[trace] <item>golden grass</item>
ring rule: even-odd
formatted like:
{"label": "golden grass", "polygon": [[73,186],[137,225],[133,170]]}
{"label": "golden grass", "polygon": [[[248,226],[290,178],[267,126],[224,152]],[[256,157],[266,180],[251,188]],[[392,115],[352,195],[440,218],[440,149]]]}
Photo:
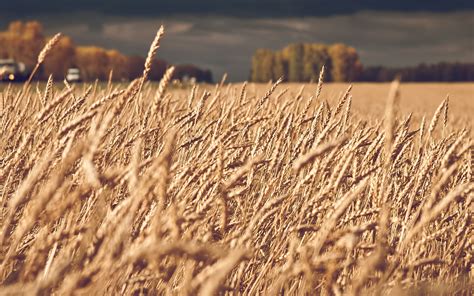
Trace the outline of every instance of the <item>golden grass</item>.
{"label": "golden grass", "polygon": [[[472,199],[474,195],[472,121],[467,116],[474,104],[459,99],[455,89],[447,100],[444,91],[416,86],[422,101],[405,100],[410,85],[365,85],[373,90],[360,94],[359,85],[323,85],[321,76],[319,85],[285,85],[225,84],[224,80],[216,86],[196,86],[191,90],[167,90],[170,74],[158,85],[145,82],[147,69],[143,78],[126,85],[62,86],[51,81],[44,87],[4,88],[0,93],[0,193],[2,206],[0,225],[1,262],[0,271],[0,294],[48,295],[233,294],[323,294],[328,295],[405,294],[467,294],[471,293],[473,252]],[[160,30],[150,52],[154,55],[162,34]]]}

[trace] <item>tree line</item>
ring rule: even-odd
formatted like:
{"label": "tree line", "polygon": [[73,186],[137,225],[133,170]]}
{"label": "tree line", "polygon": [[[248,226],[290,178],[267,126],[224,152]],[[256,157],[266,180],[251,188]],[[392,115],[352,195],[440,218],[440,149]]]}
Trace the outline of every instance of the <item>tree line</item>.
{"label": "tree line", "polygon": [[317,80],[322,67],[325,66],[325,81],[355,81],[360,75],[363,68],[356,50],[352,47],[340,43],[331,45],[319,44],[309,44],[297,43],[291,44],[279,51],[274,51],[267,49],[258,49],[255,53],[252,59],[251,80],[255,82],[266,82],[270,80],[275,80],[281,77],[290,82],[307,82]]}
{"label": "tree line", "polygon": [[254,82],[263,82],[274,81],[281,77],[290,82],[302,82],[317,81],[321,68],[325,66],[325,75],[324,80],[330,82],[351,82],[356,81],[379,82],[391,81],[398,77],[405,81],[444,81],[448,82],[461,81],[474,81],[474,63],[441,63],[429,65],[423,64],[412,67],[402,67],[394,68],[379,66],[363,67],[355,48],[341,43],[330,45],[314,43],[315,44],[295,43],[287,46],[281,50],[273,51],[269,49],[257,49],[252,59],[251,66],[250,80]]}
{"label": "tree line", "polygon": [[[117,51],[94,46],[77,46],[70,37],[63,35],[43,64],[37,77],[44,80],[51,74],[55,79],[62,80],[69,68],[80,68],[82,80],[107,80],[112,70],[112,79],[116,81],[134,79],[142,75],[145,58],[141,56],[128,56]],[[26,68],[31,70],[35,65],[38,54],[50,38],[44,34],[43,26],[37,21],[24,22],[16,21],[10,23],[6,31],[0,32],[0,58],[12,58],[25,64]],[[201,69],[193,65],[177,65],[172,79],[182,79],[186,77],[195,77],[198,82],[212,82],[212,73],[208,70]],[[153,80],[159,80],[170,65],[162,59],[155,59],[149,78]]]}
{"label": "tree line", "polygon": [[434,64],[427,64],[423,63],[416,66],[408,67],[398,67],[394,68],[379,66],[368,67],[364,69],[359,79],[360,81],[377,82],[383,82],[392,81],[399,76],[404,82],[426,82],[430,81],[443,82],[457,82],[474,81],[474,63],[453,63],[441,62]]}

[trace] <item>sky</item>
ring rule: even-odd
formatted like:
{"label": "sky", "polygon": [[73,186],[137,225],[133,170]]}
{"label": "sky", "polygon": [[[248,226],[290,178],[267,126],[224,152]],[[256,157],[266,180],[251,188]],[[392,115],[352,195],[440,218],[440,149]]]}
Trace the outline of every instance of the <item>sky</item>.
{"label": "sky", "polygon": [[227,71],[230,81],[242,81],[248,78],[252,53],[258,48],[280,49],[291,42],[344,43],[356,47],[364,65],[404,66],[445,61],[474,62],[474,1],[456,0],[431,1],[329,0],[177,0],[170,1],[146,0],[123,1],[119,0],[42,0],[17,0],[5,2],[0,11],[0,28],[5,28],[11,20],[37,20],[42,22],[48,34],[63,33],[72,37],[77,45],[93,45],[117,49],[126,54],[146,55],[150,44],[159,26],[164,23],[166,32],[157,56],[173,64],[190,63],[212,70],[216,80]]}

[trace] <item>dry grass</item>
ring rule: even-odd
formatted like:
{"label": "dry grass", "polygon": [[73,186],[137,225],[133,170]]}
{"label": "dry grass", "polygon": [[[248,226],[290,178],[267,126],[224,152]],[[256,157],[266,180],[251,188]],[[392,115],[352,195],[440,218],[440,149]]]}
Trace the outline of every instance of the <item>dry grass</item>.
{"label": "dry grass", "polygon": [[[26,86],[22,89],[9,87],[0,92],[0,149],[1,243],[0,294],[41,295],[191,294],[212,295],[217,293],[362,295],[369,294],[468,294],[472,292],[473,258],[472,199],[474,195],[472,122],[463,116],[455,94],[443,101],[444,93],[436,93],[434,99],[440,107],[429,107],[430,115],[417,108],[412,115],[405,112],[404,85],[385,90],[374,107],[345,85],[340,95],[330,95],[322,84],[297,87],[277,84],[268,86],[219,84],[214,87],[197,86],[191,90],[167,91],[167,78],[157,86],[145,82],[146,74],[129,85],[79,87],[49,83],[45,90]],[[385,123],[377,115],[385,113]],[[157,49],[157,40],[150,51]]]}

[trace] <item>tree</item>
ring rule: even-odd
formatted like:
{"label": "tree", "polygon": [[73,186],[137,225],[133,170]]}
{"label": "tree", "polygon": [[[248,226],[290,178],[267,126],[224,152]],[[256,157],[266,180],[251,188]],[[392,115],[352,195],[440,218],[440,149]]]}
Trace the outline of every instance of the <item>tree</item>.
{"label": "tree", "polygon": [[342,82],[353,81],[357,80],[362,71],[362,65],[360,62],[359,57],[355,49],[346,45],[342,44],[335,44],[329,47],[329,56],[330,56],[332,65],[331,74],[333,81]]}
{"label": "tree", "polygon": [[[69,67],[78,67],[81,71],[82,80],[92,80],[96,79],[107,80],[112,69],[114,80],[134,79],[142,75],[145,59],[137,56],[129,57],[116,50],[107,50],[103,48],[93,46],[81,47],[76,47],[69,36],[62,36],[53,48],[41,67],[39,73],[35,78],[47,78],[51,73],[55,79],[63,79]],[[43,26],[38,22],[26,22],[16,21],[11,23],[6,31],[0,33],[0,58],[11,58],[26,65],[27,69],[31,70],[36,65],[38,56],[48,39],[43,33]],[[180,71],[182,76],[196,77],[198,81],[212,82],[212,73],[208,70],[203,70],[193,65],[184,65]],[[166,61],[155,59],[152,64],[152,68],[149,76],[150,80],[160,80],[168,67]],[[269,60],[265,60],[268,73],[268,79],[271,79],[272,65],[267,65]]]}
{"label": "tree", "polygon": [[274,59],[272,50],[266,49],[258,49],[252,59],[251,80],[257,82],[267,82],[273,79],[273,61]]}
{"label": "tree", "polygon": [[135,79],[139,77],[143,74],[143,69],[145,61],[145,58],[140,56],[130,56],[127,61],[128,77],[131,80]]}
{"label": "tree", "polygon": [[106,70],[109,74],[111,70],[113,73],[112,79],[116,81],[120,81],[126,79],[128,80],[128,59],[126,56],[115,50],[109,50],[106,52],[108,61]]}
{"label": "tree", "polygon": [[296,44],[291,44],[283,50],[285,56],[287,56],[288,62],[288,81],[293,82],[298,82],[303,81],[303,66],[304,46],[301,42]]}
{"label": "tree", "polygon": [[353,81],[357,79],[361,73],[362,67],[357,53],[354,48],[341,44],[337,44],[330,46],[322,44],[309,44],[297,43],[289,45],[280,51],[274,52],[267,49],[258,49],[255,53],[252,59],[251,80],[257,82],[266,82],[271,79],[275,80],[283,76],[287,81],[296,82],[305,82],[318,80],[322,66],[326,67],[325,81]]}
{"label": "tree", "polygon": [[[302,80],[307,82],[312,81],[317,81],[319,77],[320,71],[324,65],[329,72],[331,67],[330,57],[328,51],[328,46],[321,44],[304,44],[303,69],[303,78]],[[328,81],[330,80],[328,73],[325,73],[325,80]]]}
{"label": "tree", "polygon": [[47,58],[44,62],[42,70],[42,74],[43,78],[48,77],[51,73],[54,79],[64,79],[68,69],[74,66],[75,58],[75,47],[73,42],[71,38],[67,36],[62,36],[58,42],[53,48]]}
{"label": "tree", "polygon": [[[168,67],[168,63],[166,61],[158,59],[154,59],[152,63],[152,67],[150,72],[149,75],[149,79],[151,80],[160,81]],[[142,63],[142,67],[143,69],[143,65]]]}
{"label": "tree", "polygon": [[191,64],[186,64],[182,65],[179,65],[175,66],[175,70],[173,75],[173,79],[177,79],[182,80],[185,78],[195,78],[197,82],[212,82],[212,76],[208,70],[203,70]]}
{"label": "tree", "polygon": [[287,77],[287,69],[288,67],[287,62],[284,58],[283,54],[280,52],[276,52],[274,55],[273,65],[272,72],[272,77],[274,81],[275,81],[281,77],[283,77],[286,81]]}
{"label": "tree", "polygon": [[45,43],[45,38],[43,32],[43,28],[41,24],[35,21],[24,23],[23,31],[20,37],[20,42],[21,46],[15,50],[17,50],[16,54],[13,54],[14,58],[24,63],[29,67],[34,67],[37,61],[37,58]]}
{"label": "tree", "polygon": [[202,80],[201,80],[202,82],[213,83],[213,79],[212,72],[208,69],[207,69],[202,72]]}
{"label": "tree", "polygon": [[0,56],[3,58],[13,58],[19,62],[23,62],[30,69],[34,67],[37,61],[37,57],[45,43],[42,25],[34,21],[25,23],[18,21],[11,23],[10,24],[7,31],[0,33]]}
{"label": "tree", "polygon": [[108,58],[106,50],[96,47],[91,46],[87,47],[76,47],[76,63],[81,71],[84,80],[93,80],[95,79],[104,80],[108,79],[109,72],[108,63]]}

